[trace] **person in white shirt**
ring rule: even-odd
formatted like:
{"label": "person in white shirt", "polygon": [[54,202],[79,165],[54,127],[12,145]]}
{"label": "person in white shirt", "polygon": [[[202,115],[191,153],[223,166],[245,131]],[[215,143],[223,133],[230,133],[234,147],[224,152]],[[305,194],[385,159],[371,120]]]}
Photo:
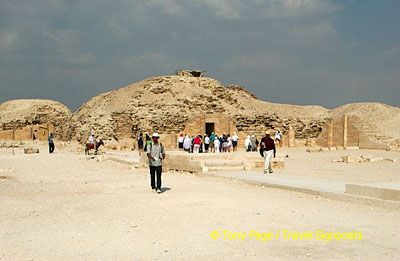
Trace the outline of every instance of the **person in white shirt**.
{"label": "person in white shirt", "polygon": [[204,149],[205,153],[208,153],[210,145],[210,137],[207,135],[205,135],[204,144]]}
{"label": "person in white shirt", "polygon": [[95,144],[95,140],[94,135],[95,134],[91,133],[88,139],[89,144],[93,144],[94,145]]}
{"label": "person in white shirt", "polygon": [[277,130],[275,134],[275,142],[277,142],[279,146],[281,146],[282,134],[280,131],[281,130]]}
{"label": "person in white shirt", "polygon": [[246,138],[244,144],[245,142],[245,148],[247,152],[251,151],[251,139],[249,134]]}
{"label": "person in white shirt", "polygon": [[236,133],[235,131],[234,134],[232,137],[232,141],[233,151],[237,151],[238,142],[239,138],[237,134]]}
{"label": "person in white shirt", "polygon": [[231,152],[232,144],[232,139],[230,135],[228,133],[227,137],[226,152],[230,153]]}
{"label": "person in white shirt", "polygon": [[184,142],[184,138],[182,132],[178,138],[178,146],[179,150],[183,150],[184,148],[183,146]]}
{"label": "person in white shirt", "polygon": [[215,138],[214,142],[215,152],[216,153],[220,153],[220,142],[218,138]]}
{"label": "person in white shirt", "polygon": [[192,144],[191,137],[190,139],[189,135],[186,135],[184,139],[183,147],[186,152],[190,152],[191,150]]}

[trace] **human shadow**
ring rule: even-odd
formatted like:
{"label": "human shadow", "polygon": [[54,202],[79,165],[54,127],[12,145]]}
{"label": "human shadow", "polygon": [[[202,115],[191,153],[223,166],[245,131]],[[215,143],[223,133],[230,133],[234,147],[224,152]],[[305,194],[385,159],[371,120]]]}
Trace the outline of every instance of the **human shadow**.
{"label": "human shadow", "polygon": [[163,193],[171,190],[171,188],[165,187],[163,188],[161,188],[161,193]]}

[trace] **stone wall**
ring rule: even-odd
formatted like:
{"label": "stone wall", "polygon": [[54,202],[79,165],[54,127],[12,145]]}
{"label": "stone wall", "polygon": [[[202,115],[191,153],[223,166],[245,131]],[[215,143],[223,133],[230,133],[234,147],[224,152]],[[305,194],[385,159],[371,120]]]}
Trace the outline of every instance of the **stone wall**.
{"label": "stone wall", "polygon": [[206,128],[205,130],[206,123],[213,123],[215,128],[214,132],[218,135],[227,134],[231,134],[238,131],[234,122],[227,115],[220,113],[208,114],[202,113],[195,117],[196,118],[187,124],[183,131],[184,134],[188,134],[192,136],[199,134],[204,135],[206,132]]}
{"label": "stone wall", "polygon": [[0,140],[15,140],[19,141],[26,140],[38,140],[45,141],[48,139],[49,133],[54,133],[55,129],[51,124],[47,124],[45,125],[30,125],[19,128],[0,131]]}
{"label": "stone wall", "polygon": [[316,140],[316,145],[324,147],[360,147],[360,130],[356,127],[360,124],[358,119],[356,116],[342,115],[342,116],[331,120],[324,126],[323,130]]}

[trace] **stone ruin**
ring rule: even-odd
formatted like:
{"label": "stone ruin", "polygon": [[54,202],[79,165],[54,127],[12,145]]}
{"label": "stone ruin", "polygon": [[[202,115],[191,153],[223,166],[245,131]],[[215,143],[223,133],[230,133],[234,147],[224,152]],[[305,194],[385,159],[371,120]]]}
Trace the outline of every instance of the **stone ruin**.
{"label": "stone ruin", "polygon": [[[28,100],[22,103],[24,110],[21,114],[21,100],[0,104],[0,139],[20,140],[47,139],[48,132],[54,132],[57,138],[61,138],[66,141],[77,141],[84,144],[92,130],[98,138],[105,140],[107,144],[128,148],[134,146],[137,135],[141,132],[159,132],[165,145],[171,148],[175,147],[179,133],[193,135],[215,132],[219,135],[236,132],[240,136],[239,146],[242,146],[247,135],[255,135],[260,139],[267,130],[280,130],[283,134],[282,144],[287,147],[304,146],[313,147],[317,146],[330,149],[349,147],[374,148],[387,149],[386,137],[376,136],[377,130],[354,115],[343,116],[343,109],[351,111],[352,107],[339,108],[331,111],[319,106],[301,106],[271,103],[260,100],[240,85],[231,85],[226,87],[214,79],[204,77],[203,71],[189,70],[178,70],[174,76],[153,77],[94,97],[84,104],[71,116],[70,111],[65,106],[53,101]],[[391,139],[390,143],[400,149],[400,140]],[[397,116],[397,108],[387,108],[391,115]],[[375,104],[365,105],[374,113]]]}
{"label": "stone ruin", "polygon": [[376,149],[389,150],[391,143],[384,139],[380,139],[378,135],[378,131],[372,126],[364,122],[358,117],[354,115],[344,114],[345,115],[328,120],[315,142],[316,146],[331,148],[354,148],[354,147],[362,149]]}
{"label": "stone ruin", "polygon": [[179,76],[190,77],[203,77],[205,71],[197,70],[186,70],[180,69],[182,70],[176,70],[175,75]]}
{"label": "stone ruin", "polygon": [[64,105],[58,102],[49,100],[36,100],[23,99],[19,100],[11,100],[0,105],[0,140],[22,141],[27,140],[39,140],[43,141],[47,140],[49,133],[53,133],[58,138],[62,138],[62,130],[67,122],[70,118],[71,114],[70,110]]}
{"label": "stone ruin", "polygon": [[[128,144],[133,147],[135,137],[141,132],[159,132],[166,147],[175,148],[177,138],[180,133],[194,135],[215,132],[219,135],[237,132],[240,138],[239,145],[241,147],[247,135],[257,135],[259,139],[263,136],[266,130],[280,130],[284,135],[284,146],[289,146],[289,132],[292,131],[290,146],[301,145],[304,139],[317,137],[325,124],[324,118],[319,117],[313,118],[292,113],[286,107],[294,107],[290,105],[277,105],[284,107],[271,110],[269,103],[259,100],[244,88],[238,85],[225,87],[216,80],[204,77],[182,76],[163,76],[159,77],[153,77],[117,90],[102,94],[93,98],[83,105],[72,117],[66,130],[65,140],[77,140],[84,143],[92,129],[98,137],[111,143]],[[275,111],[286,113],[287,115],[276,114]],[[298,107],[303,112],[308,110]],[[249,108],[248,104],[253,104]]]}

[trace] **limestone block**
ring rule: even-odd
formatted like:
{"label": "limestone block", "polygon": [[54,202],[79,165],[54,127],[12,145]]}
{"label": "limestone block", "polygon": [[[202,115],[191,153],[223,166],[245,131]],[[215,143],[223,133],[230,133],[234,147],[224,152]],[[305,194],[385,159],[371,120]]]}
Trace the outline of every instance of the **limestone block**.
{"label": "limestone block", "polygon": [[361,148],[357,147],[353,146],[355,147],[347,147],[344,149],[349,150],[358,150]]}
{"label": "limestone block", "polygon": [[352,156],[348,155],[350,156],[345,156],[343,159],[344,162],[347,163],[363,163],[364,161],[364,159],[360,156]]}
{"label": "limestone block", "polygon": [[369,197],[382,199],[385,200],[389,200],[400,201],[400,190],[398,189],[394,189],[382,187],[373,184],[369,185],[345,184],[345,193],[350,194]]}
{"label": "limestone block", "polygon": [[378,158],[369,158],[369,160],[367,161],[372,162],[377,162],[382,161],[385,159],[381,157],[376,157]]}
{"label": "limestone block", "polygon": [[39,149],[35,148],[25,148],[24,151],[25,154],[35,154],[39,153]]}
{"label": "limestone block", "polygon": [[321,148],[317,148],[313,147],[315,148],[308,148],[307,151],[308,153],[312,153],[321,152]]}

